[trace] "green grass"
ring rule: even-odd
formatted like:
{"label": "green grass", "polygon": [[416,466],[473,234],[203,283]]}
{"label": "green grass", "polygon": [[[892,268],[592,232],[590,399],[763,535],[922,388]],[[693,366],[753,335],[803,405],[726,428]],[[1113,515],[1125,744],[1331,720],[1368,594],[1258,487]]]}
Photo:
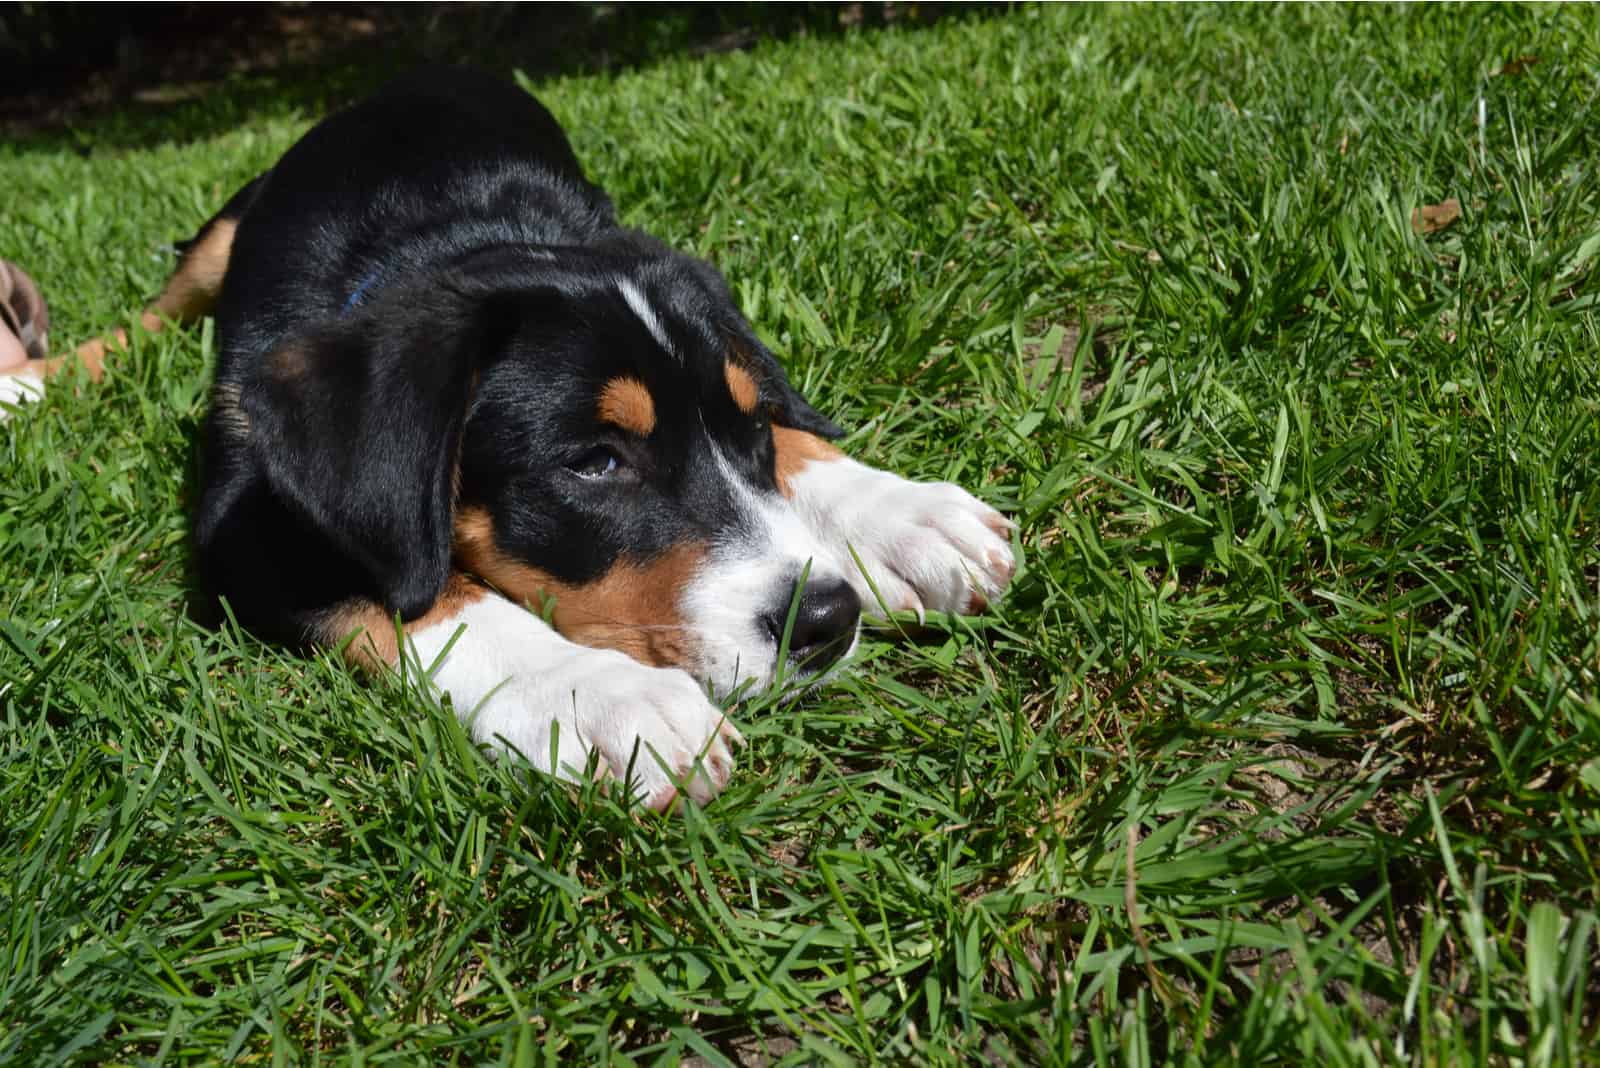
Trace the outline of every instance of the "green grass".
{"label": "green grass", "polygon": [[[0,1061],[734,1062],[1375,1063],[1595,1064],[1600,948],[1600,315],[1600,20],[1591,8],[1234,9],[1054,8],[822,39],[535,84],[629,221],[718,263],[759,329],[864,460],[921,477],[957,479],[1020,520],[1025,563],[1010,597],[985,618],[873,633],[855,674],[791,707],[748,701],[734,713],[749,739],[733,785],[714,806],[665,821],[476,755],[451,718],[401,682],[362,683],[329,656],[309,660],[189,622],[185,508],[213,338],[209,327],[142,340],[105,387],[58,391],[0,431]],[[297,88],[246,80],[164,117],[117,116],[68,137],[0,145],[0,254],[26,263],[51,296],[62,342],[124,319],[164,278],[163,242],[185,234],[310,124]],[[1433,234],[1413,231],[1413,209],[1455,197],[1462,218]]]}

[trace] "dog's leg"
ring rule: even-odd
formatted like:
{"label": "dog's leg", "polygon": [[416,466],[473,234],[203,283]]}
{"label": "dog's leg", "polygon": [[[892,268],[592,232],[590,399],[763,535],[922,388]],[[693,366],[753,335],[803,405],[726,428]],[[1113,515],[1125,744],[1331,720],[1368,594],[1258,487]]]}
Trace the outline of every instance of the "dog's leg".
{"label": "dog's leg", "polygon": [[[407,660],[430,672],[431,685],[446,695],[475,740],[498,750],[515,750],[540,769],[570,780],[583,775],[593,754],[601,774],[628,779],[633,794],[658,811],[674,803],[680,785],[699,802],[706,803],[726,785],[734,765],[729,744],[739,740],[738,733],[687,672],[644,665],[623,653],[577,645],[562,637],[536,615],[458,573],[428,613],[403,626]],[[349,602],[321,615],[312,627],[314,640],[326,647],[351,637],[346,656],[365,667],[397,666],[401,653],[394,621],[376,603]]]}
{"label": "dog's leg", "polygon": [[[140,324],[147,333],[160,332],[167,323],[186,324],[198,321],[211,311],[220,292],[227,267],[237,220],[219,216],[207,223],[184,252],[176,269],[160,293],[140,315]],[[42,360],[41,377],[49,379],[73,362],[81,363],[91,380],[100,381],[108,356],[126,349],[128,342],[127,330],[119,327],[112,335],[80,344],[74,353]]]}
{"label": "dog's leg", "polygon": [[976,613],[1004,591],[1016,568],[1008,534],[1015,524],[955,484],[915,482],[855,461],[823,439],[801,431],[774,427],[778,486],[822,542],[836,554],[866,609]]}
{"label": "dog's leg", "polygon": [[[227,271],[235,229],[261,185],[260,177],[244,187],[185,246],[178,265],[157,298],[149,304],[140,317],[140,324],[149,334],[161,331],[168,322],[186,324],[202,319],[214,307]],[[45,383],[72,364],[81,364],[91,381],[100,382],[109,357],[128,348],[128,331],[120,327],[110,335],[81,344],[73,353],[27,362],[0,376],[0,400],[16,403],[37,399],[43,394]],[[0,420],[6,414],[0,408]]]}

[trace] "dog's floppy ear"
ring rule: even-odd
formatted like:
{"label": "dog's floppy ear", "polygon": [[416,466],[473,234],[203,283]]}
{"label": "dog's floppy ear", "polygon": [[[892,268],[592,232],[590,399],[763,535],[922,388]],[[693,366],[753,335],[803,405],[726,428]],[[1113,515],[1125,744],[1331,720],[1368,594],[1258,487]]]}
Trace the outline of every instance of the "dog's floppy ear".
{"label": "dog's floppy ear", "polygon": [[837,439],[845,436],[845,431],[835,423],[815,410],[788,382],[780,368],[779,375],[774,381],[775,391],[778,395],[773,418],[778,425],[806,432],[828,439]]}
{"label": "dog's floppy ear", "polygon": [[810,433],[828,439],[836,439],[844,436],[846,432],[831,420],[821,414],[792,387],[781,364],[773,354],[748,331],[740,330],[734,334],[734,347],[739,354],[760,369],[762,379],[773,400],[772,418],[778,425]]}
{"label": "dog's floppy ear", "polygon": [[241,392],[241,407],[249,420],[255,450],[274,493],[366,574],[371,591],[391,610],[410,620],[429,609],[448,578],[459,451],[471,394],[483,365],[503,348],[511,314],[506,302],[445,287],[425,290],[401,288],[289,338],[268,355]]}

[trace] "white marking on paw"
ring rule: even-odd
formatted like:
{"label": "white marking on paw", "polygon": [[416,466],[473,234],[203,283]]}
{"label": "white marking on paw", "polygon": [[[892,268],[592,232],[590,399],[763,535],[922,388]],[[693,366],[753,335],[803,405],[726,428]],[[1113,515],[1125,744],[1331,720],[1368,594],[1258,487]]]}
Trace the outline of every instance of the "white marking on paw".
{"label": "white marking on paw", "polygon": [[31,374],[23,373],[8,375],[0,375],[0,421],[4,421],[11,413],[3,406],[8,405],[19,407],[24,404],[36,401],[42,398],[45,386],[41,379]]}
{"label": "white marking on paw", "polygon": [[868,612],[878,609],[975,613],[1002,594],[1016,569],[1008,534],[1014,524],[955,484],[915,482],[847,459],[813,460],[789,480],[793,503],[825,541],[854,549],[860,568],[847,555],[847,575]]}
{"label": "white marking on paw", "polygon": [[446,693],[474,740],[500,751],[517,751],[538,768],[572,781],[582,776],[592,754],[598,754],[600,773],[620,779],[627,775],[632,795],[659,811],[672,806],[681,783],[698,803],[707,803],[728,783],[734,763],[729,745],[742,739],[691,676],[680,670],[649,667],[619,652],[579,646],[561,637],[535,615],[497,595],[488,595],[468,606],[451,619],[419,630],[409,642],[437,690]]}

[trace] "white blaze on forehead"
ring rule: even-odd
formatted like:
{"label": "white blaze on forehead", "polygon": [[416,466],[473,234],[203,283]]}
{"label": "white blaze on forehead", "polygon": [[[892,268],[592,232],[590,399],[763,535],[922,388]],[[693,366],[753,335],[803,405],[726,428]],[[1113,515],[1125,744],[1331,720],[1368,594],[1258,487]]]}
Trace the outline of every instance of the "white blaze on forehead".
{"label": "white blaze on forehead", "polygon": [[640,288],[631,280],[624,278],[617,278],[616,283],[618,290],[627,304],[662,348],[668,352],[675,354],[661,322]]}
{"label": "white blaze on forehead", "polygon": [[791,579],[798,577],[800,566],[811,560],[813,575],[825,572],[832,563],[831,558],[787,500],[777,493],[760,493],[738,473],[715,441],[708,441],[719,471],[738,503],[739,510],[753,529],[754,538],[723,547],[735,555],[747,553],[758,554],[778,567],[792,567]]}

